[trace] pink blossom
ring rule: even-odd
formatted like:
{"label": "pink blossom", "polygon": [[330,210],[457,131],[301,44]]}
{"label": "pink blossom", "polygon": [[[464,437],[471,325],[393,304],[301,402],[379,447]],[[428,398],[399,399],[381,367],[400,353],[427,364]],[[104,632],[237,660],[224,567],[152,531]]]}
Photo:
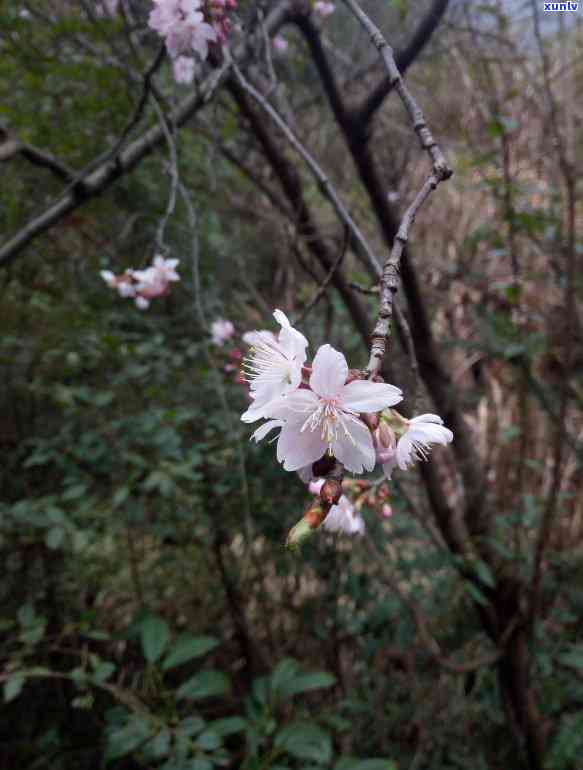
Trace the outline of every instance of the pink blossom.
{"label": "pink blossom", "polygon": [[357,512],[348,498],[342,494],[337,505],[333,505],[322,524],[322,528],[331,532],[340,532],[351,535],[360,535],[364,534],[365,528],[364,520],[359,512]]}
{"label": "pink blossom", "polygon": [[315,495],[319,495],[322,487],[325,483],[325,479],[321,478],[316,479],[312,479],[310,482],[308,487],[311,494]]}
{"label": "pink blossom", "polygon": [[223,346],[225,342],[233,336],[235,332],[235,326],[228,320],[222,319],[218,319],[211,324],[212,342],[218,346]]}
{"label": "pink blossom", "polygon": [[273,37],[272,43],[274,50],[283,55],[288,51],[289,45],[287,41],[282,35],[277,35]]}
{"label": "pink blossom", "polygon": [[179,56],[173,63],[173,72],[175,81],[179,83],[190,84],[194,78],[195,64],[194,59],[190,58],[191,57]]}
{"label": "pink blossom", "polygon": [[325,2],[318,0],[314,4],[314,11],[322,17],[324,18],[330,14],[334,13],[335,9],[335,4],[331,2]]}
{"label": "pink blossom", "polygon": [[272,427],[276,427],[275,422],[283,423],[277,446],[277,457],[287,471],[297,470],[318,460],[327,452],[334,456],[349,470],[357,473],[373,469],[375,462],[375,452],[371,433],[363,421],[358,418],[359,413],[376,412],[402,401],[401,391],[392,385],[356,380],[346,384],[348,376],[348,366],[345,357],[329,345],[322,345],[315,356],[309,381],[310,389],[297,389],[269,403],[264,407],[262,416],[271,418]]}
{"label": "pink blossom", "polygon": [[386,518],[387,518],[391,517],[393,513],[392,508],[390,505],[385,503],[382,507],[381,512],[382,516]]}

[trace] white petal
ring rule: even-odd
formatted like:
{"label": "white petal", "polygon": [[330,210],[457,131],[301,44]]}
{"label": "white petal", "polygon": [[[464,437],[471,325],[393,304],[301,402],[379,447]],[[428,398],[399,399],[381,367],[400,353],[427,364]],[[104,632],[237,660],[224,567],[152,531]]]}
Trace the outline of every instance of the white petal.
{"label": "white petal", "polygon": [[408,422],[412,425],[429,422],[430,423],[436,423],[443,426],[443,421],[441,417],[437,415],[428,413],[413,418]]}
{"label": "white petal", "polygon": [[113,272],[106,270],[102,271],[100,271],[100,275],[105,282],[109,285],[115,284],[116,277]]}
{"label": "white petal", "polygon": [[259,343],[267,343],[272,344],[276,341],[276,337],[272,332],[264,330],[260,331],[254,330],[243,334],[242,338],[245,343],[251,346],[257,345]]}
{"label": "white petal", "polygon": [[310,377],[310,386],[319,396],[332,398],[339,396],[348,376],[348,366],[344,355],[328,344],[320,347],[316,354],[312,366],[312,373]]}
{"label": "white petal", "polygon": [[258,442],[264,438],[267,435],[274,429],[283,426],[283,421],[277,420],[269,420],[261,426],[252,434],[251,438]]}
{"label": "white petal", "polygon": [[362,517],[354,508],[346,496],[342,495],[337,505],[332,506],[322,525],[323,528],[332,532],[342,532],[349,535],[362,534],[365,528],[364,521]]}
{"label": "white petal", "polygon": [[344,386],[342,393],[342,402],[343,406],[356,412],[377,412],[394,405],[398,403],[402,400],[402,391],[398,388],[392,385],[383,383],[376,383],[364,380],[356,380]]}
{"label": "white petal", "polygon": [[396,453],[393,457],[382,465],[383,470],[384,474],[389,481],[391,479],[392,473],[397,464]]}
{"label": "white petal", "polygon": [[307,389],[298,389],[292,393],[272,401],[265,410],[268,417],[279,419],[283,419],[291,425],[303,425],[309,415],[315,411],[318,407],[319,401],[316,395],[311,391]]}
{"label": "white petal", "polygon": [[277,446],[277,460],[283,463],[284,470],[293,471],[313,463],[324,455],[326,450],[326,445],[318,431],[308,431],[300,432],[299,426],[286,423],[282,429]]}
{"label": "white petal", "polygon": [[338,415],[342,421],[350,435],[346,435],[341,426],[339,427],[336,440],[332,442],[332,451],[335,457],[349,470],[355,473],[363,473],[363,468],[369,471],[373,469],[376,461],[376,456],[371,434],[367,426],[361,421],[355,418],[351,419],[346,416]]}
{"label": "white petal", "polygon": [[309,343],[307,339],[298,331],[292,327],[286,315],[280,310],[276,309],[273,314],[275,318],[282,328],[279,334],[278,340],[282,348],[290,357],[295,358],[303,365],[306,359],[306,349]]}

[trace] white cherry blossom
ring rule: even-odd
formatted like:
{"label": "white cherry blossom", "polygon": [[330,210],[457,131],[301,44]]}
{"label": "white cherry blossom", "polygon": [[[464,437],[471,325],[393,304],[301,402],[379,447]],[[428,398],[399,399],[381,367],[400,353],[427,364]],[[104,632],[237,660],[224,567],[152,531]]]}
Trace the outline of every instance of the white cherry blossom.
{"label": "white cherry blossom", "polygon": [[234,325],[229,320],[223,319],[218,319],[211,324],[212,342],[218,346],[223,346],[224,342],[231,338],[235,332]]}
{"label": "white cherry blossom", "polygon": [[342,494],[337,505],[333,505],[328,513],[321,526],[324,529],[331,532],[340,532],[350,535],[360,535],[364,534],[365,528],[365,523],[363,518],[360,513],[356,511],[349,499]]}
{"label": "white cherry blossom", "polygon": [[253,422],[267,415],[264,408],[275,399],[289,394],[298,388],[302,379],[302,369],[306,360],[307,339],[298,331],[292,327],[286,315],[280,310],[275,310],[273,315],[282,328],[277,338],[271,332],[265,331],[248,332],[244,336],[244,340],[252,346],[250,354],[245,360],[244,367],[250,386],[250,392],[253,402],[241,419],[245,422]]}
{"label": "white cherry blossom", "polygon": [[392,385],[355,380],[346,385],[349,371],[345,356],[328,345],[322,345],[314,358],[309,384],[311,389],[299,389],[269,403],[260,411],[262,416],[284,421],[277,445],[277,457],[287,471],[298,470],[321,458],[327,451],[341,462],[347,469],[356,473],[372,469],[375,464],[375,451],[370,430],[358,416],[362,412],[377,412],[394,405],[403,399],[401,391]]}
{"label": "white cherry blossom", "polygon": [[424,414],[411,419],[406,422],[407,427],[398,440],[394,453],[383,465],[383,471],[389,480],[396,465],[402,470],[406,470],[418,461],[428,459],[431,445],[436,444],[446,445],[453,440],[453,432],[443,425],[443,420],[438,415],[430,414]]}

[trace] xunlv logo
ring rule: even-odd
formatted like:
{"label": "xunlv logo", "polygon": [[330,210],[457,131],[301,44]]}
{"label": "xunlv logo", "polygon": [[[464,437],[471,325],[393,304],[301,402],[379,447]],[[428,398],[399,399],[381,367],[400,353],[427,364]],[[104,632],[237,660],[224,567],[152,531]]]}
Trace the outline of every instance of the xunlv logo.
{"label": "xunlv logo", "polygon": [[579,2],[544,2],[544,12],[563,11],[577,11],[579,6]]}

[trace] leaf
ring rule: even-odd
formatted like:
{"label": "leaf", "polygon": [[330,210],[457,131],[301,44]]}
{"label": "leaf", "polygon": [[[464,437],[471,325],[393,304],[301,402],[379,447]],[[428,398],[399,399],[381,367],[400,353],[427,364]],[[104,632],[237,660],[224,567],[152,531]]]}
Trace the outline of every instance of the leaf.
{"label": "leaf", "polygon": [[334,766],[334,770],[397,770],[397,767],[394,762],[383,759],[353,759],[344,757]]}
{"label": "leaf", "polygon": [[196,740],[197,747],[203,751],[214,751],[222,746],[222,737],[212,729],[208,729],[201,733]]}
{"label": "leaf", "polygon": [[142,717],[137,717],[122,728],[109,733],[107,740],[105,755],[105,759],[108,761],[120,758],[126,756],[139,747],[146,744],[152,733],[152,726],[148,720]]}
{"label": "leaf", "polygon": [[274,746],[283,749],[297,759],[313,761],[322,764],[329,762],[332,756],[332,745],[330,735],[319,727],[313,724],[303,723],[293,723],[283,728],[275,737]]}
{"label": "leaf", "polygon": [[558,662],[569,667],[577,669],[583,669],[583,645],[574,645],[570,650],[565,653],[558,656]]}
{"label": "leaf", "polygon": [[5,681],[3,688],[4,699],[7,703],[17,698],[21,692],[25,681],[25,677],[15,674]]}
{"label": "leaf", "polygon": [[316,673],[302,674],[297,676],[292,680],[283,684],[279,691],[282,698],[289,698],[301,693],[307,692],[313,690],[330,687],[336,683],[336,678],[331,674],[323,672],[314,672]]}
{"label": "leaf", "polygon": [[229,717],[217,720],[211,723],[210,726],[213,731],[221,736],[225,737],[232,734],[243,731],[247,728],[247,722],[244,718],[235,716],[236,717]]}
{"label": "leaf", "polygon": [[53,527],[49,529],[46,535],[45,542],[48,548],[52,550],[56,550],[61,547],[64,541],[65,537],[65,530],[61,527]]}
{"label": "leaf", "polygon": [[162,670],[168,670],[178,666],[194,658],[202,656],[219,645],[219,641],[211,637],[193,637],[187,633],[178,637],[162,664]]}
{"label": "leaf", "polygon": [[144,656],[149,663],[153,663],[159,659],[167,645],[170,639],[170,632],[167,623],[161,618],[157,616],[149,616],[142,622],[141,629],[141,637]]}
{"label": "leaf", "polygon": [[230,678],[223,672],[215,670],[207,670],[196,675],[180,686],[176,694],[176,698],[197,699],[227,694],[230,689]]}

